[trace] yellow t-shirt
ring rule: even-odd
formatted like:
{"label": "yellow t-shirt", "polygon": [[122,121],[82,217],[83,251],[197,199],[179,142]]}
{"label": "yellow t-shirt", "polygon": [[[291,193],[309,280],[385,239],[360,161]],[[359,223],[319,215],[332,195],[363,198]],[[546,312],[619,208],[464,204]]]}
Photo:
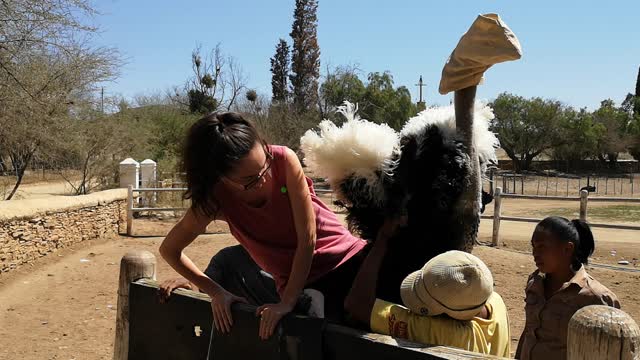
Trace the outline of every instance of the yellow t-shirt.
{"label": "yellow t-shirt", "polygon": [[494,292],[488,299],[487,304],[490,314],[490,320],[476,317],[469,321],[462,321],[453,319],[447,316],[439,316],[431,317],[418,315],[411,312],[405,307],[377,299],[374,305],[370,320],[370,324],[372,331],[383,334],[431,345],[449,346],[480,353],[506,357],[510,357],[510,334],[508,317],[506,307],[500,295]]}

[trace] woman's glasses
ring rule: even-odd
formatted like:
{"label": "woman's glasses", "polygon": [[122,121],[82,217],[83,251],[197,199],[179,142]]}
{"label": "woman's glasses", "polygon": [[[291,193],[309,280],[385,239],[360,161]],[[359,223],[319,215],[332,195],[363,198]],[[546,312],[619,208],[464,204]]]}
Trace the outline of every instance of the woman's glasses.
{"label": "woman's glasses", "polygon": [[269,171],[271,167],[273,158],[273,155],[270,153],[265,149],[266,160],[265,163],[266,166],[264,170],[249,182],[244,185],[244,191],[249,190],[255,187]]}

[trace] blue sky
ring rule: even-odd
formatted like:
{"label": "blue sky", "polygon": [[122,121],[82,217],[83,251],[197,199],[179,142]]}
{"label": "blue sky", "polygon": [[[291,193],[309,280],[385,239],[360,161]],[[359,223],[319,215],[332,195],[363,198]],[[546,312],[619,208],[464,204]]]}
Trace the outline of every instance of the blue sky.
{"label": "blue sky", "polygon": [[[539,96],[557,99],[576,107],[597,108],[601,100],[611,98],[619,103],[628,92],[633,92],[640,61],[640,32],[639,28],[640,0],[585,1],[559,0],[552,1],[476,0],[441,1],[398,0],[394,1],[334,0],[320,0],[318,12],[318,38],[321,50],[321,67],[343,65],[357,65],[364,73],[388,70],[393,74],[396,85],[408,86],[417,101],[417,79],[422,74],[427,84],[426,97],[427,104],[449,104],[449,97],[438,95],[437,89],[443,64],[461,36],[479,13],[497,12],[520,38],[524,55],[520,61],[496,65],[485,75],[485,84],[479,88],[479,98],[490,99],[505,91],[528,97]],[[279,37],[291,42],[289,37],[295,1],[291,0],[254,0],[234,1],[102,0],[95,5],[103,14],[93,20],[103,29],[95,44],[118,47],[127,61],[117,82],[105,85],[107,94],[121,94],[128,97],[162,91],[174,85],[182,85],[191,74],[190,54],[198,42],[208,49],[220,43],[225,53],[234,56],[242,66],[249,79],[249,86],[266,95],[271,94],[269,63]]]}

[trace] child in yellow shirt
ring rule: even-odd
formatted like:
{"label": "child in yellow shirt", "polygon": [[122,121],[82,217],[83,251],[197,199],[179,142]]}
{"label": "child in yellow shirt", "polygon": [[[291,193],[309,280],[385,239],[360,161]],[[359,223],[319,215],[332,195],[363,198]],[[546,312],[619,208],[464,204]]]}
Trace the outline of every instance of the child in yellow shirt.
{"label": "child in yellow shirt", "polygon": [[382,230],[363,263],[354,281],[352,288],[345,301],[345,309],[355,320],[369,325],[372,331],[431,345],[439,345],[455,347],[480,353],[506,357],[510,356],[510,332],[506,306],[500,296],[493,291],[493,280],[491,272],[481,260],[471,254],[459,251],[450,251],[432,258],[422,269],[409,275],[402,283],[401,294],[404,305],[394,304],[375,298],[378,274],[387,246],[387,238]]}

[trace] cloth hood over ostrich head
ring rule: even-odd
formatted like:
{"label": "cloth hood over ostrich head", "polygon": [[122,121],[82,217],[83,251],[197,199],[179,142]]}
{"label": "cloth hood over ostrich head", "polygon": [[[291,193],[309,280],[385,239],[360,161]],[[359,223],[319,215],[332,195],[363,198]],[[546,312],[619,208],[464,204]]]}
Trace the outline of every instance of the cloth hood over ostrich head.
{"label": "cloth hood over ostrich head", "polygon": [[461,40],[444,67],[440,90],[442,94],[455,90],[454,105],[428,108],[409,120],[399,134],[385,124],[374,124],[357,116],[357,106],[347,102],[337,110],[346,117],[346,122],[339,127],[327,120],[321,122],[318,132],[310,130],[300,139],[307,166],[317,175],[327,179],[342,205],[347,209],[347,221],[351,230],[358,232],[364,239],[373,240],[386,217],[403,215],[408,219],[391,240],[380,273],[378,293],[381,298],[391,301],[399,301],[399,285],[406,275],[419,268],[432,257],[449,250],[463,250],[470,251],[476,239],[480,219],[481,179],[489,163],[496,160],[495,151],[499,144],[495,135],[489,131],[489,122],[494,116],[489,106],[475,102],[475,92],[484,72],[495,63],[516,59],[521,56],[520,44],[515,36],[496,14],[480,15]]}

